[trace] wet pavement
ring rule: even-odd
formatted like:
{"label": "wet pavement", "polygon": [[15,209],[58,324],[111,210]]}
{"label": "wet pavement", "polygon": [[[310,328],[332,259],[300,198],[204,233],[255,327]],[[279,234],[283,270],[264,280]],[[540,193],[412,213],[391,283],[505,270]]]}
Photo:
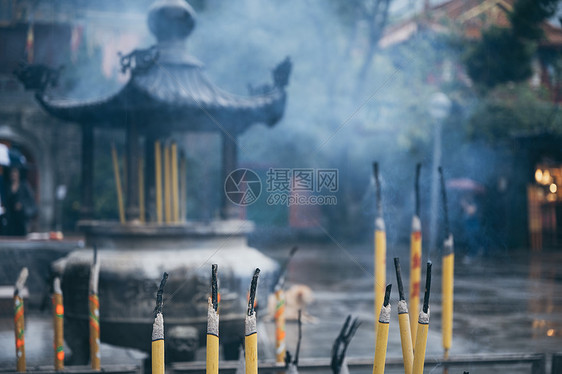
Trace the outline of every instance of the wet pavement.
{"label": "wet pavement", "polygon": [[[534,253],[519,251],[488,259],[482,258],[465,265],[461,258],[457,258],[455,272],[454,332],[451,355],[478,353],[549,353],[562,351],[562,250]],[[313,290],[314,300],[308,307],[308,313],[316,318],[316,322],[304,324],[301,358],[329,357],[332,343],[348,313],[358,317],[362,323],[348,350],[348,357],[372,357],[374,352],[373,271],[373,249],[367,246],[345,246],[330,242],[322,244],[302,244],[289,268],[287,286],[304,283]],[[28,366],[51,364],[52,331],[49,312],[30,311],[26,316],[26,346]],[[431,314],[427,350],[427,356],[441,356],[443,352],[441,342],[441,312],[440,301],[441,265],[438,257],[432,259],[434,263],[431,302]],[[0,367],[14,367],[13,326],[11,318],[2,318],[0,322]],[[145,356],[139,352],[102,344],[102,362],[106,364],[139,364]],[[397,290],[393,289],[391,304],[393,308],[390,327],[387,357],[401,358],[401,351],[396,310]],[[405,247],[387,252],[387,280],[394,284],[396,280],[391,258],[399,256],[401,260],[405,287],[408,285],[409,249]],[[260,326],[260,358],[273,358],[274,328],[272,321],[261,321]],[[287,343],[289,350],[294,351],[296,345],[297,323],[289,322],[287,326]],[[288,252],[289,246],[260,248],[267,254],[281,261]],[[439,362],[426,363],[426,373],[440,368]],[[497,372],[498,368],[480,369],[476,372]],[[196,357],[204,359],[204,350],[200,349]],[[509,372],[530,372],[527,368],[519,371],[514,368]]]}

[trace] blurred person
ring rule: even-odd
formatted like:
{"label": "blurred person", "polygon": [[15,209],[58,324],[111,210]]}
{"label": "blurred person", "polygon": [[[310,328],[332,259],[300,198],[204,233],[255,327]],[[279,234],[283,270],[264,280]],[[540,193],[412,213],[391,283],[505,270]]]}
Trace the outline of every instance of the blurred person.
{"label": "blurred person", "polygon": [[34,199],[34,195],[31,187],[22,173],[23,168],[14,166],[10,169],[9,176],[10,179],[6,194],[5,208],[6,222],[6,235],[13,236],[25,236],[27,233],[27,227],[29,220],[37,214],[37,207]]}
{"label": "blurred person", "polygon": [[481,228],[478,204],[477,203],[473,196],[465,196],[460,200],[463,216],[464,232],[466,240],[467,250],[463,262],[470,263],[474,258],[483,254],[482,240],[481,242],[480,237],[482,235]]}

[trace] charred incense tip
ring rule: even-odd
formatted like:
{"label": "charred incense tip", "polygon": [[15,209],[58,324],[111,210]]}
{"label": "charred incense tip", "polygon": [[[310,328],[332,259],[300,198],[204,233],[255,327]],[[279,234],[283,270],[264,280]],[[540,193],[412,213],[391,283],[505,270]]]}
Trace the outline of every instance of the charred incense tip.
{"label": "charred incense tip", "polygon": [[299,247],[298,246],[294,246],[294,248],[293,246],[289,254],[289,258],[290,258],[295,254]]}
{"label": "charred incense tip", "polygon": [[211,297],[209,297],[208,300],[207,326],[207,334],[210,334],[218,336],[219,334],[219,316],[213,306]]}
{"label": "charred incense tip", "polygon": [[419,218],[420,212],[420,192],[419,183],[421,171],[421,163],[417,163],[416,167],[415,186],[415,213]]}
{"label": "charred incense tip", "polygon": [[377,214],[380,218],[382,215],[381,191],[380,183],[378,166],[378,162],[374,162],[373,165],[373,171],[375,180],[376,194],[376,202]]}
{"label": "charred incense tip", "polygon": [[27,267],[23,267],[18,276],[17,280],[15,284],[14,295],[16,296],[22,291],[25,286],[25,284],[29,274],[28,269]]}
{"label": "charred incense tip", "polygon": [[97,246],[95,243],[93,246],[93,265],[95,266],[97,264],[98,258],[98,251]]}
{"label": "charred incense tip", "polygon": [[53,293],[58,294],[62,294],[61,283],[61,281],[59,277],[55,277],[53,281]]}
{"label": "charred incense tip", "polygon": [[428,261],[427,263],[426,280],[424,297],[423,306],[423,311],[424,313],[428,313],[429,303],[430,292],[431,282],[431,273],[432,265],[431,261]]}
{"label": "charred incense tip", "polygon": [[408,312],[408,308],[407,304],[405,300],[399,300],[397,304],[397,308],[398,314],[407,314]]}
{"label": "charred incense tip", "polygon": [[248,307],[247,314],[248,316],[252,316],[254,313],[254,303],[257,286],[258,279],[260,271],[260,270],[261,269],[257,268],[256,269],[253,276],[250,288]]}
{"label": "charred incense tip", "polygon": [[393,284],[388,284],[386,287],[384,300],[383,305],[385,307],[389,305],[390,300],[390,296],[392,285]]}
{"label": "charred incense tip", "polygon": [[218,265],[216,264],[212,264],[211,291],[212,305],[215,312],[218,310],[218,286],[217,275]]}
{"label": "charred incense tip", "polygon": [[444,222],[445,236],[448,236],[450,234],[450,230],[448,212],[448,204],[446,188],[443,172],[443,170],[441,166],[439,166],[438,169],[440,176],[441,194],[442,196],[443,206]]}
{"label": "charred incense tip", "polygon": [[163,303],[163,290],[165,285],[168,278],[168,273],[164,271],[157,293],[156,303],[156,307],[155,310],[156,314],[160,314],[162,313]]}
{"label": "charred incense tip", "polygon": [[275,284],[274,291],[278,291],[283,289],[286,277],[288,266],[292,258],[298,249],[298,246],[293,246],[295,247],[292,247],[287,258],[284,263],[283,263],[278,276],[277,280]]}
{"label": "charred incense tip", "polygon": [[397,257],[394,258],[395,269],[398,287],[399,295],[399,300],[405,300],[404,290],[401,275],[400,259]]}
{"label": "charred incense tip", "polygon": [[163,317],[162,313],[157,313],[154,320],[153,324],[152,335],[152,341],[160,340],[164,339],[164,326]]}

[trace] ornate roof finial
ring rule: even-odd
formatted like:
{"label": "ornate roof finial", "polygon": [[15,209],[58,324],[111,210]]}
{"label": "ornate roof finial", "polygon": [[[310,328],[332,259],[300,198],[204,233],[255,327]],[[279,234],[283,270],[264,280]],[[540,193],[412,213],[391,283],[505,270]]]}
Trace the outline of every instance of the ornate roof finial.
{"label": "ornate roof finial", "polygon": [[150,7],[147,20],[149,28],[153,35],[157,38],[158,42],[165,42],[185,39],[192,31],[195,25],[195,12],[189,4],[184,0],[157,0]]}

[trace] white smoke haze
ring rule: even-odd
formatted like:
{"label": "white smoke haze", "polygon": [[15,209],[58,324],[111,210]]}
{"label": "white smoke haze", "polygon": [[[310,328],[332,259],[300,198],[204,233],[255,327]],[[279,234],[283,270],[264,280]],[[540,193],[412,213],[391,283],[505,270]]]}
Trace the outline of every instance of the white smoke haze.
{"label": "white smoke haze", "polygon": [[[248,95],[248,85],[256,86],[272,82],[271,70],[287,56],[291,57],[293,68],[287,89],[288,97],[284,118],[272,128],[256,124],[239,137],[239,162],[240,166],[277,167],[338,168],[340,181],[337,206],[322,208],[334,232],[341,230],[345,239],[354,240],[368,233],[374,218],[374,192],[371,182],[373,161],[379,161],[383,192],[383,203],[390,245],[405,238],[413,210],[413,188],[416,162],[422,162],[422,221],[427,219],[433,138],[432,123],[427,110],[429,95],[440,87],[424,82],[425,76],[438,74],[445,56],[459,60],[463,51],[452,47],[442,36],[422,35],[401,46],[377,50],[363,80],[358,77],[368,48],[367,26],[364,21],[351,22],[348,15],[341,15],[342,2],[313,0],[262,1],[250,0],[231,2],[208,0],[192,4],[197,11],[196,25],[186,44],[188,51],[205,64],[208,76],[219,87],[240,95]],[[145,48],[155,43],[146,26],[145,16],[151,1],[140,2],[126,2],[124,23],[107,25],[107,13],[118,14],[123,9],[92,9],[85,20],[86,36],[97,40],[92,59],[74,67],[76,83],[70,94],[80,97],[108,90],[116,91],[125,81],[119,72],[107,77],[108,63],[115,71],[119,66],[117,52],[128,53],[135,48]],[[494,166],[482,168],[495,153],[485,145],[468,145],[463,125],[474,100],[466,91],[463,98],[453,97],[453,104],[459,99],[471,105],[454,106],[452,118],[443,128],[443,165],[448,177],[473,177],[483,183],[494,177]],[[192,162],[191,167],[205,173],[204,190],[213,189],[209,211],[213,217],[222,192],[216,185],[219,157],[205,157],[205,152],[219,153],[218,143],[207,138],[204,145],[191,141],[192,149],[187,151]],[[392,2],[389,24],[411,16],[421,5],[420,1],[396,0]],[[94,79],[88,62],[99,68],[100,58],[103,64],[102,79]],[[142,24],[129,21],[142,19]]]}

